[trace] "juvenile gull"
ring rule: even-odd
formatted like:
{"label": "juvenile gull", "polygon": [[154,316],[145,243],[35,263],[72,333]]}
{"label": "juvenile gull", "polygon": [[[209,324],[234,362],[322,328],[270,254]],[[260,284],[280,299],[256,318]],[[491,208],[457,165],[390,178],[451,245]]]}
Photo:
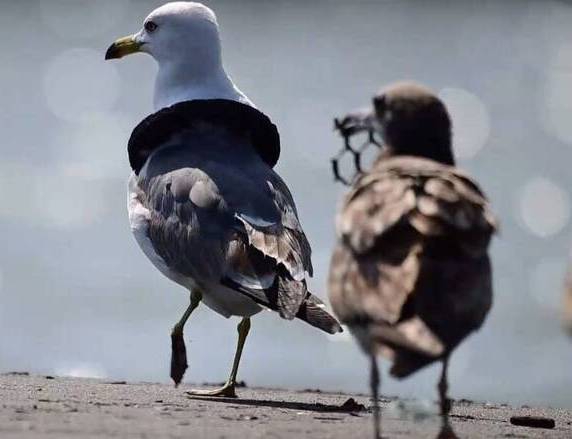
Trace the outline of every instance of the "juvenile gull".
{"label": "juvenile gull", "polygon": [[222,388],[211,391],[192,391],[191,394],[234,397],[237,372],[242,351],[250,326],[250,318],[264,308],[276,311],[285,319],[298,318],[330,334],[341,331],[340,324],[324,310],[323,303],[307,290],[305,277],[312,274],[311,249],[300,224],[293,199],[285,183],[272,169],[279,157],[280,145],[277,129],[233,83],[223,68],[219,32],[216,17],[210,9],[198,2],[173,2],[158,8],[149,15],[139,33],[116,41],[107,51],[106,59],[120,58],[131,53],[144,52],[150,54],[159,64],[154,96],[155,112],[135,128],[128,145],[129,157],[133,172],[129,181],[129,217],[132,231],[143,252],[162,273],[191,292],[190,305],[172,331],[171,378],[179,384],[188,365],[182,330],[188,318],[201,301],[223,317],[239,316],[237,351],[229,378]]}
{"label": "juvenile gull", "polygon": [[489,242],[497,226],[484,194],[473,180],[455,167],[451,144],[451,124],[445,105],[428,89],[413,83],[398,83],[387,88],[374,98],[374,114],[353,114],[342,120],[340,127],[343,132],[377,131],[383,137],[383,147],[371,170],[358,178],[347,196],[337,218],[338,243],[331,262],[329,281],[329,294],[334,311],[342,323],[347,325],[371,361],[371,387],[374,400],[374,437],[379,438],[380,415],[378,405],[379,376],[376,355],[380,354],[394,362],[390,372],[394,377],[404,378],[434,361],[443,361],[442,375],[438,386],[442,419],[441,437],[455,437],[448,419],[451,404],[447,396],[447,366],[451,352],[463,339],[482,325],[492,303],[491,269],[488,253]]}

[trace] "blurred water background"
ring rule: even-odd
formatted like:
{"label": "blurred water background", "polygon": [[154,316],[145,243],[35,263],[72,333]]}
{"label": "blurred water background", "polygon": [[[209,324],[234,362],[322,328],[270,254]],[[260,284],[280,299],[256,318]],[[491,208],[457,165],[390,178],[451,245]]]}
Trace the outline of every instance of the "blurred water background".
{"label": "blurred water background", "polygon": [[[313,292],[325,299],[325,277],[334,240],[333,216],[344,189],[333,184],[328,159],[342,144],[332,130],[332,117],[366,104],[378,86],[404,77],[419,80],[437,90],[450,107],[454,122],[456,151],[460,164],[482,183],[502,221],[502,234],[494,241],[495,306],[483,330],[466,341],[453,357],[451,375],[452,396],[519,403],[572,406],[572,341],[562,334],[559,319],[562,283],[571,242],[572,76],[572,3],[552,0],[425,1],[218,1],[207,2],[217,12],[222,30],[225,64],[237,84],[281,129],[283,151],[278,170],[291,187],[314,252],[315,277],[309,282]],[[156,68],[151,58],[141,54],[118,62],[103,62],[104,51],[115,38],[137,31],[147,13],[163,2],[126,0],[24,0],[0,2],[0,369],[168,382],[169,330],[187,306],[187,293],[161,276],[140,252],[130,234],[126,214],[127,142],[131,129],[151,111],[152,84]],[[251,385],[366,391],[367,362],[348,337],[329,338],[301,322],[287,322],[266,311],[255,318],[239,374]],[[190,364],[186,381],[223,381],[227,376],[235,346],[236,320],[226,320],[203,307],[190,319],[186,331]],[[384,379],[383,393],[433,399],[438,368],[430,367],[405,382]]]}

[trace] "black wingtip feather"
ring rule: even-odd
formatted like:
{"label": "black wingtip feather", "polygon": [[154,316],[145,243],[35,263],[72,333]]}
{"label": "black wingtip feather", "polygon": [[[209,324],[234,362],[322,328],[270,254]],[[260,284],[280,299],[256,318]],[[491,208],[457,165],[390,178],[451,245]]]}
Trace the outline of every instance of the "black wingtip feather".
{"label": "black wingtip feather", "polygon": [[323,303],[318,299],[310,294],[308,298],[302,304],[296,316],[296,317],[317,328],[332,335],[334,334],[344,332],[338,321],[327,312],[323,307]]}

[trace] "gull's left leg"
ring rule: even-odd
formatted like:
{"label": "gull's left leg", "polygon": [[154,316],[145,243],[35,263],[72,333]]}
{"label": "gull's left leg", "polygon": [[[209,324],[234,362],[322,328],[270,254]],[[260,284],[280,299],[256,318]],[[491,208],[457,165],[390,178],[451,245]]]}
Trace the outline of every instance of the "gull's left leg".
{"label": "gull's left leg", "polygon": [[449,414],[451,410],[451,400],[449,399],[447,394],[448,390],[448,382],[447,377],[449,357],[450,353],[447,353],[443,359],[442,374],[438,386],[440,401],[440,410],[442,423],[440,432],[437,439],[457,439],[449,420]]}
{"label": "gull's left leg", "polygon": [[238,335],[238,341],[232,369],[228,381],[221,388],[213,390],[192,390],[186,393],[190,395],[199,396],[215,396],[236,398],[235,388],[238,369],[244,345],[251,326],[250,319],[246,317],[241,321],[237,327]]}

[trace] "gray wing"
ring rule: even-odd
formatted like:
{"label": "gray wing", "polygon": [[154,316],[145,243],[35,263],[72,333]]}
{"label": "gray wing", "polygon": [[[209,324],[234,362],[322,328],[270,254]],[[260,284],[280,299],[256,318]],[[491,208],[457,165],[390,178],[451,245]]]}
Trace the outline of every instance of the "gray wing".
{"label": "gray wing", "polygon": [[235,187],[225,187],[229,202],[235,210],[236,217],[241,221],[248,236],[251,245],[264,254],[283,264],[293,278],[300,281],[304,279],[306,273],[313,276],[313,269],[311,261],[311,247],[302,229],[292,195],[284,182],[273,170],[268,168],[261,173],[258,178],[262,185],[254,187],[249,193],[254,201],[262,197],[272,202],[268,205],[245,203],[242,189],[236,192]]}
{"label": "gray wing", "polygon": [[189,147],[174,147],[155,153],[141,171],[137,183],[145,195],[145,203],[150,211],[149,236],[155,250],[169,267],[192,278],[198,283],[219,282],[249,296],[258,303],[278,311],[284,318],[293,319],[309,294],[304,280],[306,272],[311,274],[311,249],[300,224],[292,197],[281,178],[255,156],[251,158],[227,156],[225,161],[208,159],[192,153]]}

